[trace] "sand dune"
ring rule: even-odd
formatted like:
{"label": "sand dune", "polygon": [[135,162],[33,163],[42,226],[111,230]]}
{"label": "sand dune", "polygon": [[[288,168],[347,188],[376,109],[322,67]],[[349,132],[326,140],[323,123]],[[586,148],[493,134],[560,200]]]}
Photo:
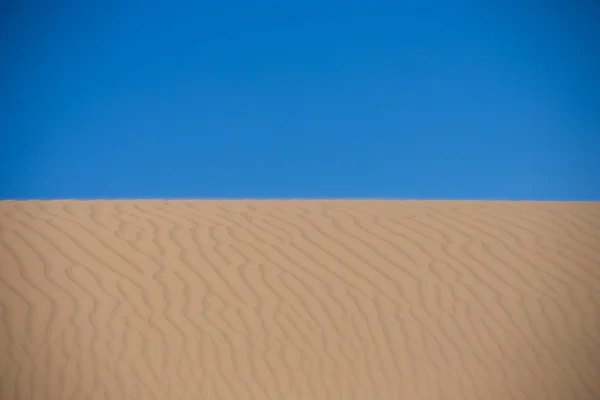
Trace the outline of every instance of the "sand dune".
{"label": "sand dune", "polygon": [[600,203],[357,201],[0,201],[0,398],[4,400],[131,399],[304,399],[533,400],[600,399]]}

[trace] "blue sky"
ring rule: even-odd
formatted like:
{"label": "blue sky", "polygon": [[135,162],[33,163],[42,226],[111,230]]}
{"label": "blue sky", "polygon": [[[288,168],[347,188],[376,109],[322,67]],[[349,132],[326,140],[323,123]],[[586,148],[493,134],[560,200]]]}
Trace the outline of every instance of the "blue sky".
{"label": "blue sky", "polygon": [[0,199],[185,198],[377,198],[426,199],[600,200],[600,81],[595,71],[600,71],[598,7],[589,2],[546,1],[543,8],[529,0],[496,2],[466,1],[400,1],[384,3],[338,1],[184,2],[103,2],[102,7],[83,1],[9,3],[0,10]]}

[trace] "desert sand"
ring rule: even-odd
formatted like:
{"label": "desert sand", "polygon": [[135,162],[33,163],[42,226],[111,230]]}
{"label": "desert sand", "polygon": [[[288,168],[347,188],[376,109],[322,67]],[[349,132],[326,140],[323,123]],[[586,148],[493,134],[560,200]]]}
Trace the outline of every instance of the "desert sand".
{"label": "desert sand", "polygon": [[291,400],[298,399],[535,400],[600,399],[600,203],[432,201],[145,201],[0,201],[0,399],[4,400],[154,399]]}

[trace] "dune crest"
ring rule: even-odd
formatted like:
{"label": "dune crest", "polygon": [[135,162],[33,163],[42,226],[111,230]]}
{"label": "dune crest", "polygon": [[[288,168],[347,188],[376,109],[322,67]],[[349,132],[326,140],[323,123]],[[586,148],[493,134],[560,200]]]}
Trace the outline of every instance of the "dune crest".
{"label": "dune crest", "polygon": [[600,203],[441,201],[148,201],[0,201],[0,400],[134,399],[315,400],[356,399],[557,400],[600,399]]}

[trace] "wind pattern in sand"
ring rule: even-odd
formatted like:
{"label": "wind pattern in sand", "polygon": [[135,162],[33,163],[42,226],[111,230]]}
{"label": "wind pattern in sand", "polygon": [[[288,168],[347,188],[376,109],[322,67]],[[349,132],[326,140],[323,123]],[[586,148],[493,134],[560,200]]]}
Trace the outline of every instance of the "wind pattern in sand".
{"label": "wind pattern in sand", "polygon": [[400,399],[417,400],[600,399],[600,203],[346,201],[0,201],[0,400],[137,400],[170,399],[271,400]]}

